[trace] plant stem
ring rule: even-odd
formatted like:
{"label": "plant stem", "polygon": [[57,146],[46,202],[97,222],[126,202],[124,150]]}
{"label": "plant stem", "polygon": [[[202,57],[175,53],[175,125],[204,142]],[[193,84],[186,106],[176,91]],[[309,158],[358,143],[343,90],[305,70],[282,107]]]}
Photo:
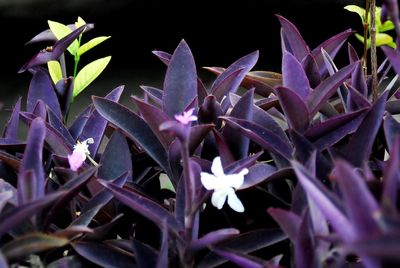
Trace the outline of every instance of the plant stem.
{"label": "plant stem", "polygon": [[63,78],[67,78],[66,65],[65,59],[65,55],[63,52],[59,59],[61,67],[62,75]]}
{"label": "plant stem", "polygon": [[367,79],[367,59],[368,43],[369,25],[369,14],[370,4],[370,0],[366,0],[365,13],[365,21],[363,25],[364,29],[364,50],[362,58],[363,67],[364,71],[364,75]]}
{"label": "plant stem", "polygon": [[80,59],[78,55],[78,58],[76,55],[74,58],[74,71],[73,76],[75,80],[77,74],[78,64]]}
{"label": "plant stem", "polygon": [[371,18],[370,36],[371,40],[371,68],[372,82],[371,86],[372,96],[372,100],[375,101],[378,97],[378,90],[377,86],[378,82],[377,73],[377,62],[376,41],[376,23],[375,19],[376,5],[376,0],[371,0],[370,8]]}

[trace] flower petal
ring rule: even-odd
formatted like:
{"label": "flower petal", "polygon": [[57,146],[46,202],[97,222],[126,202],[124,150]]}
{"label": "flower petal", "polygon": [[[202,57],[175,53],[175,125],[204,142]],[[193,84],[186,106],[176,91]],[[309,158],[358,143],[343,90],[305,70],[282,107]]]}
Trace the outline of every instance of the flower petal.
{"label": "flower petal", "polygon": [[201,172],[200,174],[201,178],[201,181],[204,187],[208,190],[212,190],[216,188],[216,186],[217,178],[213,175],[205,172]]}
{"label": "flower petal", "polygon": [[235,192],[231,187],[230,190],[228,192],[228,204],[231,208],[237,212],[241,212],[240,213],[244,212],[244,207],[242,203],[239,199],[235,193]]}
{"label": "flower petal", "polygon": [[217,177],[221,178],[225,176],[224,171],[222,165],[221,158],[219,156],[214,158],[211,169],[212,173]]}
{"label": "flower petal", "polygon": [[71,170],[76,171],[82,166],[86,158],[86,156],[85,154],[81,154],[80,152],[75,151],[71,154],[73,155],[68,155],[68,160],[70,167]]}
{"label": "flower petal", "polygon": [[230,187],[234,187],[235,189],[240,188],[244,181],[244,175],[240,173],[238,174],[232,174],[226,175],[224,179],[224,183],[225,185]]}
{"label": "flower petal", "polygon": [[218,191],[214,191],[214,193],[212,195],[211,201],[213,205],[214,206],[218,208],[218,209],[222,209],[223,206],[226,200],[227,194],[227,192],[223,190],[222,191],[216,190]]}

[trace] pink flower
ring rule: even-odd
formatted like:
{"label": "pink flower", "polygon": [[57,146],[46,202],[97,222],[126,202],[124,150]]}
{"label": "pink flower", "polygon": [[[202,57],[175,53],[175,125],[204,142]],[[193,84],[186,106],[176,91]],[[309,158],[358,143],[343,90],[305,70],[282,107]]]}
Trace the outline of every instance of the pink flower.
{"label": "pink flower", "polygon": [[193,115],[194,108],[192,108],[187,111],[184,111],[183,114],[175,115],[175,119],[181,123],[185,125],[186,125],[193,121],[195,121],[199,118],[197,116]]}
{"label": "pink flower", "polygon": [[89,138],[82,142],[82,143],[78,141],[76,145],[74,145],[74,149],[72,154],[68,156],[68,160],[70,167],[71,170],[76,171],[81,167],[86,159],[86,157],[91,154],[90,153],[88,149],[88,144],[93,144],[94,142],[93,138]]}

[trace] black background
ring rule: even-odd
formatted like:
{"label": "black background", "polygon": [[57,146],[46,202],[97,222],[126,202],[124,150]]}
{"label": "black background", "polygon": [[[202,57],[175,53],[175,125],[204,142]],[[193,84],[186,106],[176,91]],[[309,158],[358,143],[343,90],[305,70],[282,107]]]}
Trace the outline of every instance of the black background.
{"label": "black background", "polygon": [[[0,47],[1,51],[0,102],[13,103],[18,95],[24,95],[29,85],[30,73],[17,74],[18,69],[33,55],[39,50],[45,48],[47,44],[23,45],[37,33],[47,28],[47,18],[67,24],[74,22],[79,14],[87,21],[95,23],[96,27],[84,37],[84,41],[99,35],[111,35],[112,38],[82,57],[82,65],[100,57],[109,55],[113,56],[110,66],[90,88],[90,94],[100,95],[117,85],[126,84],[129,92],[135,92],[140,84],[155,86],[161,86],[165,68],[150,52],[155,49],[172,52],[182,38],[187,41],[192,50],[201,76],[209,76],[200,66],[227,66],[238,58],[256,50],[260,50],[260,58],[255,69],[280,72],[281,51],[280,47],[279,24],[274,14],[281,14],[296,24],[311,49],[333,35],[349,28],[361,31],[361,24],[357,15],[345,11],[343,7],[348,4],[362,5],[363,1],[344,1],[322,0],[297,1],[291,0],[215,1],[163,1],[159,0],[133,1],[113,0],[64,1],[26,0],[24,5],[2,0],[0,4],[1,38]],[[353,37],[349,40],[361,51],[361,45]],[[342,57],[347,52],[344,48]]]}

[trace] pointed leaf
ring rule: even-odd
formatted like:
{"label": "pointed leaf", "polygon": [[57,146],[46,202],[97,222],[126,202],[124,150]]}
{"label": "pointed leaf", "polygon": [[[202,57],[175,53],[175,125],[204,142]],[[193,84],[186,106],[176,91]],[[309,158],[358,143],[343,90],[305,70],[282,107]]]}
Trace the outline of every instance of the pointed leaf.
{"label": "pointed leaf", "polygon": [[50,125],[51,126],[55,129],[53,130],[57,130],[62,137],[69,143],[67,144],[75,144],[75,141],[71,135],[66,127],[60,119],[61,118],[57,117],[51,109],[47,109],[48,121]]}
{"label": "pointed leaf", "polygon": [[158,254],[158,252],[148,245],[141,242],[139,240],[133,239],[133,250],[135,254],[135,258],[139,268],[153,268],[156,266],[156,262]]}
{"label": "pointed leaf", "polygon": [[86,26],[82,26],[60,40],[56,42],[52,48],[43,50],[38,53],[30,60],[25,64],[21,68],[18,72],[21,73],[29,69],[39,65],[47,63],[49,61],[53,60],[57,60],[64,52],[71,43],[84,31],[85,27]]}
{"label": "pointed leaf", "polygon": [[364,69],[361,63],[359,61],[354,70],[352,76],[352,80],[351,85],[364,96],[366,97],[368,96],[368,92],[367,83],[365,79],[364,73]]}
{"label": "pointed leaf", "polygon": [[96,264],[102,267],[111,267],[115,268],[120,267],[135,267],[136,263],[133,257],[120,251],[113,250],[113,248],[99,243],[91,242],[75,242],[71,244],[73,248],[79,255],[95,264]]}
{"label": "pointed leaf", "polygon": [[388,92],[384,92],[380,97],[374,104],[364,118],[360,126],[357,130],[352,137],[351,141],[347,145],[346,150],[348,159],[356,166],[360,166],[363,162],[368,160],[371,152],[374,141],[382,122]]}
{"label": "pointed leaf", "polygon": [[67,245],[69,242],[69,240],[64,238],[54,236],[41,233],[33,233],[20,237],[16,238],[6,244],[2,248],[2,252],[8,260],[16,260],[20,258],[24,257],[28,255],[38,253]]}
{"label": "pointed leaf", "polygon": [[33,76],[30,84],[29,89],[27,100],[27,111],[32,113],[38,101],[41,100],[60,118],[62,118],[61,110],[55,90],[52,82],[49,76],[46,72],[42,70],[38,70]]}
{"label": "pointed leaf", "polygon": [[301,217],[290,211],[285,210],[278,208],[269,208],[267,211],[279,225],[282,229],[288,236],[293,244],[294,243],[295,243],[298,232],[300,229],[301,221]]}
{"label": "pointed leaf", "polygon": [[76,77],[74,81],[74,85],[73,98],[74,98],[80,93],[96,79],[103,71],[109,63],[111,59],[111,56],[106,56],[108,57],[101,58],[94,61],[88,64],[80,70]]}
{"label": "pointed leaf", "polygon": [[132,190],[121,188],[112,183],[108,183],[105,181],[100,181],[107,189],[111,191],[116,198],[124,204],[160,226],[161,226],[162,220],[166,220],[169,228],[178,233],[181,228],[180,224],[176,220],[167,210],[157,203],[145,197],[139,193]]}
{"label": "pointed leaf", "polygon": [[163,101],[163,109],[171,118],[176,114],[181,114],[189,104],[197,95],[197,74],[193,56],[186,42],[182,40],[176,49],[169,63],[164,82]]}
{"label": "pointed leaf", "polygon": [[92,39],[84,44],[80,46],[77,52],[77,53],[80,57],[82,55],[94,47],[95,47],[106,40],[110,38],[112,36],[100,36]]}
{"label": "pointed leaf", "polygon": [[283,87],[277,87],[275,90],[276,94],[279,98],[280,104],[286,116],[289,126],[294,129],[300,132],[304,132],[307,128],[309,124],[309,112],[307,106],[299,95],[294,91],[289,88]]}
{"label": "pointed leaf", "polygon": [[20,205],[28,203],[37,199],[37,192],[38,192],[37,188],[38,186],[35,172],[31,169],[29,169],[19,174],[18,179],[17,191],[18,199],[18,204]]}
{"label": "pointed leaf", "polygon": [[77,140],[78,138],[81,134],[89,118],[91,113],[92,113],[93,107],[91,104],[90,106],[86,107],[75,119],[72,124],[69,128],[69,131],[74,140]]}
{"label": "pointed leaf", "polygon": [[319,85],[321,81],[321,77],[317,63],[313,55],[312,54],[308,54],[303,60],[301,63],[305,73],[308,79],[311,88],[315,88]]}
{"label": "pointed leaf", "polygon": [[163,91],[159,89],[154,87],[144,86],[143,85],[139,87],[150,97],[151,101],[152,100],[158,105],[162,106],[162,99]]}
{"label": "pointed leaf", "polygon": [[21,98],[22,100],[21,96],[16,103],[13,110],[9,120],[6,125],[3,136],[4,138],[12,140],[17,140],[18,135],[19,115],[21,108]]}
{"label": "pointed leaf", "polygon": [[54,60],[52,61],[47,62],[47,66],[49,71],[50,76],[54,84],[57,84],[58,81],[62,79],[62,71],[61,66],[59,62],[60,61]]}
{"label": "pointed leaf", "polygon": [[[28,179],[28,185],[33,182],[29,179],[35,179],[35,187],[31,190],[35,190],[35,192],[27,193],[20,195],[23,196],[29,196],[34,200],[43,197],[45,189],[44,183],[45,177],[43,167],[42,158],[42,154],[44,142],[46,131],[44,121],[40,118],[36,118],[38,119],[33,120],[29,129],[27,145],[24,152],[24,156],[22,160],[19,172],[19,180]],[[28,170],[32,170],[35,174],[34,177],[30,176],[26,177],[22,175]],[[22,181],[18,184],[22,186],[25,183]],[[30,189],[24,186],[23,189]]]}
{"label": "pointed leaf", "polygon": [[273,166],[266,164],[259,163],[254,165],[249,168],[249,173],[245,176],[244,183],[240,186],[239,190],[240,190],[252,187],[258,184],[262,183],[266,181],[270,178],[270,176],[276,172],[276,168]]}
{"label": "pointed leaf", "polygon": [[393,148],[394,141],[396,136],[400,136],[400,124],[392,115],[388,114],[387,114],[384,119],[384,123],[383,124],[386,142],[388,146],[388,148]]}
{"label": "pointed leaf", "polygon": [[174,139],[174,137],[164,131],[160,131],[160,125],[165,122],[171,120],[171,119],[166,113],[159,109],[143,101],[138,98],[133,96],[132,99],[138,108],[141,115],[153,132],[157,137],[165,149],[167,150]]}
{"label": "pointed leaf", "polygon": [[400,249],[400,235],[397,231],[396,233],[389,233],[384,235],[368,237],[359,240],[349,244],[345,247],[350,251],[356,253],[360,255],[364,255],[379,258],[383,260],[399,260],[400,258],[398,253]]}
{"label": "pointed leaf", "polygon": [[59,191],[53,194],[49,194],[42,198],[32,202],[17,207],[4,213],[2,213],[2,217],[0,219],[0,237],[6,233],[12,230],[13,228],[22,224],[34,215],[42,211],[46,207],[52,204],[57,199],[66,193],[62,191]]}
{"label": "pointed leaf", "polygon": [[308,79],[301,64],[290,52],[284,51],[283,53],[282,66],[283,86],[284,86],[292,90],[304,101],[305,101],[310,93],[310,84]]}
{"label": "pointed leaf", "polygon": [[282,51],[288,51],[296,57],[299,62],[311,52],[295,25],[285,18],[279,15],[276,15],[281,25],[281,34],[283,42],[282,47],[283,47]]}
{"label": "pointed leaf", "polygon": [[[80,141],[83,141],[89,138],[93,138],[94,143],[89,146],[89,151],[93,158],[96,154],[101,143],[101,141],[104,135],[105,130],[107,126],[107,120],[103,118],[97,110],[93,110],[79,137]],[[119,86],[114,89],[106,95],[105,99],[116,102],[119,100],[124,90],[124,86]]]}
{"label": "pointed leaf", "polygon": [[125,107],[115,102],[97,97],[93,97],[93,103],[97,111],[108,121],[118,127],[131,139],[137,142],[167,173],[169,173],[169,166],[166,152],[147,124],[141,118]]}
{"label": "pointed leaf", "polygon": [[220,230],[210,232],[198,239],[193,241],[192,242],[189,246],[191,250],[195,251],[200,250],[219,243],[232,238],[240,234],[239,230],[231,228],[226,228],[228,229],[218,229]]}
{"label": "pointed leaf", "polygon": [[127,142],[125,136],[121,134],[117,129],[111,137],[101,157],[100,162],[100,166],[98,172],[98,177],[105,180],[111,180],[122,175],[122,174],[127,172],[132,171],[132,163],[131,156],[128,143]]}
{"label": "pointed leaf", "polygon": [[236,161],[227,143],[223,137],[221,133],[213,129],[213,133],[216,144],[218,148],[219,155],[221,158],[222,165],[225,167],[226,166]]}
{"label": "pointed leaf", "polygon": [[252,122],[246,120],[229,117],[223,117],[227,124],[235,129],[239,130],[242,134],[246,136],[264,148],[280,155],[287,159],[291,159],[292,149],[287,143],[274,133],[270,130],[266,129],[259,125]]}
{"label": "pointed leaf", "polygon": [[[295,171],[297,177],[302,186],[310,199],[312,199],[326,219],[330,222],[332,226],[335,230],[341,237],[344,241],[349,241],[354,239],[356,234],[355,234],[350,222],[347,218],[340,203],[332,193],[328,191],[324,185],[311,175],[309,173],[305,168],[296,162],[292,162],[292,165]],[[343,228],[344,225],[347,228]]]}
{"label": "pointed leaf", "polygon": [[335,93],[337,88],[341,85],[352,72],[356,66],[357,63],[353,63],[343,68],[336,73],[326,79],[316,88],[314,90],[309,97],[307,103],[310,110],[310,113],[312,116],[319,111],[319,110],[331,96]]}
{"label": "pointed leaf", "polygon": [[164,219],[162,226],[162,236],[161,247],[158,256],[157,261],[156,268],[168,268],[169,266],[168,246],[169,242],[168,237],[168,229],[166,221]]}
{"label": "pointed leaf", "polygon": [[[59,40],[70,34],[71,34],[72,30],[67,26],[58,22],[48,20],[48,24],[50,29],[57,39]],[[73,55],[75,55],[79,46],[79,44],[77,40],[76,40],[68,47],[68,51]]]}
{"label": "pointed leaf", "polygon": [[64,78],[58,81],[55,86],[56,91],[59,101],[61,110],[64,115],[69,113],[69,111],[72,99],[73,87],[74,83],[74,79],[71,75],[70,77]]}
{"label": "pointed leaf", "polygon": [[400,74],[400,52],[397,50],[384,46],[381,47],[384,53],[389,60],[394,70],[397,74]]}
{"label": "pointed leaf", "polygon": [[[351,221],[353,226],[356,226],[355,231],[359,237],[379,234],[379,228],[377,223],[374,219],[373,216],[379,209],[377,202],[367,187],[366,183],[353,167],[343,161],[336,161],[335,169],[333,172],[333,179],[337,181],[342,194],[349,220]],[[363,208],[361,211],[359,205],[363,203]]]}
{"label": "pointed leaf", "polygon": [[[249,142],[250,142],[249,138],[241,134],[242,133],[235,132],[233,128],[228,125],[224,129],[222,133],[224,137],[226,142],[231,150],[236,159],[240,159],[245,157],[248,153],[249,147]],[[250,90],[245,93],[238,102],[233,108],[230,114],[230,116],[236,119],[242,119],[246,120],[251,121],[253,116],[253,106],[254,90]]]}
{"label": "pointed leaf", "polygon": [[360,60],[358,56],[357,52],[354,48],[349,42],[348,44],[348,51],[349,59],[350,63],[353,63]]}
{"label": "pointed leaf", "polygon": [[212,251],[222,257],[232,262],[241,267],[252,268],[261,268],[265,267],[269,268],[269,262],[247,254],[241,253],[243,252],[233,250],[217,248],[212,248]]}

